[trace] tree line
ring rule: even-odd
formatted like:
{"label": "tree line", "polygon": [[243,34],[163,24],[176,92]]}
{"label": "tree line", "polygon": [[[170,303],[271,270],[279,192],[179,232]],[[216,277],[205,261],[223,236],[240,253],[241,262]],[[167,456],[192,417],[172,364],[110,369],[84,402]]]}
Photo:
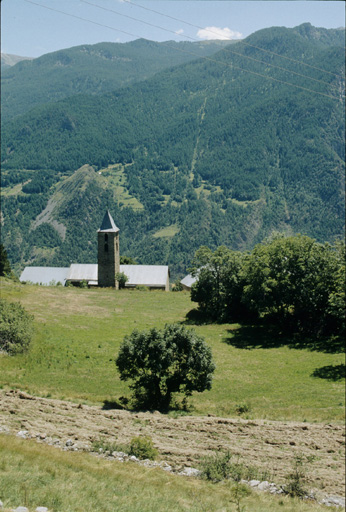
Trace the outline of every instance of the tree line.
{"label": "tree line", "polygon": [[345,244],[340,241],[322,244],[309,237],[301,235],[287,237],[277,234],[255,246],[251,252],[245,253],[234,251],[223,246],[214,251],[202,246],[197,252],[193,261],[191,273],[198,278],[191,291],[191,299],[198,303],[200,312],[213,321],[227,321],[245,319],[264,320],[277,324],[285,333],[294,332],[309,333],[318,337],[325,335],[341,335],[345,330]]}

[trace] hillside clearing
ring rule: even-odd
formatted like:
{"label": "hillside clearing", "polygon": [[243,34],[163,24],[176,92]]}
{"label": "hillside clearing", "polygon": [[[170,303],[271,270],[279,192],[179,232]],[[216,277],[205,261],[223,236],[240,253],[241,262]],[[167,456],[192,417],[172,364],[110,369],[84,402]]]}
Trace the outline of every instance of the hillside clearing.
{"label": "hillside clearing", "polygon": [[[86,290],[74,288],[30,286],[10,283],[2,279],[2,297],[20,302],[35,319],[35,334],[29,353],[13,356],[0,355],[0,386],[21,389],[34,395],[79,401],[96,405],[130,395],[127,384],[121,381],[115,365],[115,359],[124,336],[129,334],[135,329],[163,328],[165,324],[177,322],[187,323],[186,315],[194,306],[188,293],[147,292],[126,290],[116,293],[110,289]],[[215,375],[211,391],[192,395],[193,414],[235,417],[242,409],[246,418],[292,421],[331,422],[342,422],[344,417],[344,380],[337,375],[333,378],[328,372],[344,365],[344,355],[291,348],[275,337],[267,347],[263,345],[260,330],[251,327],[245,328],[237,324],[190,325],[211,347],[216,366]],[[235,338],[239,347],[243,336],[247,341],[250,337],[257,342],[252,349],[237,348],[234,344]]]}

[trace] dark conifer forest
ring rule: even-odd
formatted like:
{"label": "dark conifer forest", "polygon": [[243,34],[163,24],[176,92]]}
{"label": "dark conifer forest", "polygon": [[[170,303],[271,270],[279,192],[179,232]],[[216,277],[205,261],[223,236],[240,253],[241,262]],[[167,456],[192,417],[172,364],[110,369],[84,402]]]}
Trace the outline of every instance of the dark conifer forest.
{"label": "dark conifer forest", "polygon": [[[249,250],[273,232],[307,235],[323,243],[343,236],[344,229],[345,113],[344,57],[345,33],[341,30],[317,29],[306,23],[293,29],[273,28],[262,30],[239,42],[228,45],[206,45],[194,59],[173,58],[173,49],[139,40],[120,50],[100,45],[67,50],[15,65],[3,73],[2,176],[2,240],[13,269],[18,273],[26,265],[66,266],[72,262],[91,263],[96,261],[96,232],[107,207],[120,229],[121,254],[129,256],[144,264],[169,264],[173,278],[184,275],[198,247],[204,245],[214,250],[222,244],[234,250]],[[29,92],[28,78],[40,59],[43,79],[35,100]],[[126,58],[134,63],[143,57],[160,67],[146,66],[150,72],[134,74],[136,65],[124,68]],[[80,84],[71,72],[70,59],[80,61]],[[104,70],[100,58],[93,62],[100,53],[107,56]],[[62,63],[60,68],[51,64],[57,57]],[[112,83],[115,70],[119,80]]]}

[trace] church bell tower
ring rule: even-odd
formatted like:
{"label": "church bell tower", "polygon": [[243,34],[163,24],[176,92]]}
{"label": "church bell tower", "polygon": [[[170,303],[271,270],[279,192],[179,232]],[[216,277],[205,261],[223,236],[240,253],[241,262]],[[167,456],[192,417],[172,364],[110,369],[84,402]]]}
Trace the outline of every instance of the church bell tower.
{"label": "church bell tower", "polygon": [[119,239],[119,229],[115,224],[110,212],[107,210],[102,222],[100,229],[98,231],[98,287],[113,287],[118,288],[118,283],[115,278],[115,276],[120,270]]}

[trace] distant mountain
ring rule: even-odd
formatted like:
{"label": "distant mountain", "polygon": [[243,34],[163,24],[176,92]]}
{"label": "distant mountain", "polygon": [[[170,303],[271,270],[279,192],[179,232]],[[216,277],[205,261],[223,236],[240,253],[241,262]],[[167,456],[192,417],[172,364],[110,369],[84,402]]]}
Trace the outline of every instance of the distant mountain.
{"label": "distant mountain", "polygon": [[25,57],[9,54],[1,53],[1,70],[3,71],[13,66],[19,62],[21,61],[28,60],[32,60],[32,58],[30,57]]}
{"label": "distant mountain", "polygon": [[2,236],[12,264],[17,270],[25,264],[67,265],[71,261],[88,263],[96,261],[96,231],[107,206],[121,231],[121,252],[136,258],[139,263],[170,264],[174,277],[184,273],[196,249],[201,245],[216,246],[223,244],[236,249],[249,249],[276,230],[288,233],[305,233],[323,242],[344,234],[345,109],[344,50],[340,45],[329,44],[326,33],[323,40],[307,37],[304,27],[290,29],[274,27],[254,34],[243,41],[224,48],[209,59],[198,59],[160,72],[150,78],[113,92],[98,96],[80,95],[37,108],[3,125],[2,148],[3,225]]}
{"label": "distant mountain", "polygon": [[17,65],[4,71],[1,78],[2,98],[1,106],[3,119],[8,119],[24,113],[35,106],[65,98],[79,93],[88,94],[104,94],[137,81],[145,79],[166,68],[184,63],[200,57],[211,55],[226,45],[228,41],[184,42],[179,43],[172,41],[161,43],[141,39],[127,43],[101,43],[93,45],[83,45],[50,53],[29,61],[22,61]]}

